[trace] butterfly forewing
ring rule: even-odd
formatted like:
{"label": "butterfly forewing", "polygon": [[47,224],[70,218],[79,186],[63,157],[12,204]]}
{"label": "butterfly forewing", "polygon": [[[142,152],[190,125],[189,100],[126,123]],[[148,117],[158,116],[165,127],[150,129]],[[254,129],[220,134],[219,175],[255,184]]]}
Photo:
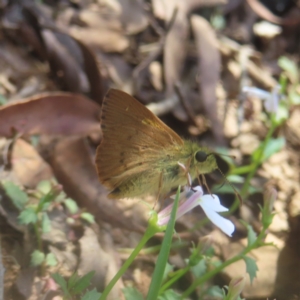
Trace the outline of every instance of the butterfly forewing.
{"label": "butterfly forewing", "polygon": [[103,133],[103,138],[97,150],[96,157],[96,161],[97,169],[100,181],[110,189],[115,189],[126,181],[136,177],[148,169],[155,165],[159,157],[171,147],[175,149],[182,147],[183,141],[178,135],[135,99],[122,91],[111,89],[104,98],[101,117],[101,126]]}

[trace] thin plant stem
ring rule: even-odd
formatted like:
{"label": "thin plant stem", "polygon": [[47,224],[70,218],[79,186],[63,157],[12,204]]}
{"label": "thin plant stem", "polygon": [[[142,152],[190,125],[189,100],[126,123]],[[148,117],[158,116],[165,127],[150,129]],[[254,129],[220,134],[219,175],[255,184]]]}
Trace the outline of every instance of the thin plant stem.
{"label": "thin plant stem", "polygon": [[120,269],[106,287],[100,297],[99,300],[105,300],[112,289],[117,282],[129,267],[151,237],[152,237],[159,231],[154,226],[149,223],[150,225],[148,226],[144,235],[137,246],[136,247]]}
{"label": "thin plant stem", "polygon": [[159,292],[159,294],[161,294],[166,290],[174,283],[180,279],[182,277],[190,270],[190,266],[188,266],[184,268],[177,271],[175,275],[167,282],[162,286]]}
{"label": "thin plant stem", "polygon": [[[41,226],[39,219],[37,222],[33,224],[35,234],[37,242],[38,250],[42,253],[44,253],[43,249],[43,245],[41,237],[41,233],[39,229]],[[45,262],[44,260],[40,266],[40,271],[42,276],[44,276],[46,272],[46,269]]]}
{"label": "thin plant stem", "polygon": [[250,184],[251,179],[252,179],[257,171],[258,168],[262,162],[262,160],[264,153],[266,147],[275,130],[275,126],[271,126],[270,130],[269,130],[265,139],[261,145],[260,150],[258,154],[258,156],[254,162],[253,165],[252,169],[247,176],[245,182],[241,191],[241,196],[243,197],[247,196]]}

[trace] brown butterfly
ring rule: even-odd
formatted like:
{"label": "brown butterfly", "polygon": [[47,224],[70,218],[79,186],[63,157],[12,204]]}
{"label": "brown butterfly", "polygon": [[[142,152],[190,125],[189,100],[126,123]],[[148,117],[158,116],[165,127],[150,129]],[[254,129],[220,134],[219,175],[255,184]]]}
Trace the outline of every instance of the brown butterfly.
{"label": "brown butterfly", "polygon": [[97,171],[101,183],[110,190],[109,197],[114,199],[135,197],[148,194],[159,195],[165,195],[174,187],[187,184],[187,171],[193,180],[198,175],[212,172],[217,166],[215,157],[209,149],[194,142],[182,139],[143,105],[126,93],[112,88],[106,95],[102,104],[101,125],[103,133],[103,138],[97,149],[96,160]]}

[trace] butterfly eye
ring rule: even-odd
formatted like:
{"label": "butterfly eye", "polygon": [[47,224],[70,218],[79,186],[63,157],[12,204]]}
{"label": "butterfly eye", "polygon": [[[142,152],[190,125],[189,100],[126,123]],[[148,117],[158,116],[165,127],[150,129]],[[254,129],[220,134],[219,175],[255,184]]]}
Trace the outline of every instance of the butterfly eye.
{"label": "butterfly eye", "polygon": [[208,156],[205,152],[201,151],[197,151],[199,152],[196,152],[195,157],[198,162],[205,162]]}

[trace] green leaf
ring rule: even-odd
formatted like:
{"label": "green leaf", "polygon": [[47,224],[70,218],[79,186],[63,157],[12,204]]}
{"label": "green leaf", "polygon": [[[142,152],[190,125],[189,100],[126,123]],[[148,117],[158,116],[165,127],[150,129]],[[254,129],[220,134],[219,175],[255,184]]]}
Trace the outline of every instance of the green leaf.
{"label": "green leaf", "polygon": [[72,289],[76,286],[77,282],[79,279],[80,278],[77,272],[76,272],[72,274],[68,281],[68,288],[71,292],[72,290]]}
{"label": "green leaf", "polygon": [[247,235],[248,241],[248,246],[250,246],[256,241],[257,237],[257,236],[253,229],[251,225],[249,225],[248,228],[248,237]]}
{"label": "green leaf", "polygon": [[243,176],[237,175],[228,175],[227,178],[227,180],[231,182],[232,183],[244,183],[245,180]]}
{"label": "green leaf", "polygon": [[207,272],[207,267],[205,259],[201,259],[198,263],[198,264],[192,267],[191,270],[194,275],[198,278],[205,274],[206,270]]}
{"label": "green leaf", "polygon": [[291,82],[295,84],[296,83],[299,81],[299,77],[298,68],[295,62],[284,56],[283,56],[278,59],[278,64],[287,74],[287,75],[291,81]]}
{"label": "green leaf", "polygon": [[24,209],[25,205],[28,201],[28,197],[26,193],[18,186],[13,183],[14,182],[9,181],[5,181],[1,183],[6,193],[12,201],[15,206],[16,207],[20,210]]}
{"label": "green leaf", "polygon": [[91,271],[82,277],[78,280],[75,287],[74,287],[72,292],[75,294],[79,294],[80,293],[84,290],[91,284],[91,280],[95,273],[95,271]]}
{"label": "green leaf", "polygon": [[278,126],[282,123],[289,118],[289,109],[286,102],[281,101],[278,106],[278,109],[274,119],[275,125]]}
{"label": "green leaf", "polygon": [[143,296],[142,295],[138,290],[133,287],[125,287],[123,290],[124,295],[126,300],[144,300]]}
{"label": "green leaf", "polygon": [[50,232],[51,228],[51,222],[47,213],[43,213],[42,216],[42,232],[45,233]]}
{"label": "green leaf", "polygon": [[87,292],[81,299],[82,300],[99,300],[99,299],[101,295],[102,294],[98,293],[96,289],[94,289],[92,290]]}
{"label": "green leaf", "polygon": [[246,271],[249,275],[250,279],[251,284],[256,276],[256,272],[257,274],[258,268],[256,262],[254,259],[247,256],[243,257],[243,258],[246,264]]}
{"label": "green leaf", "polygon": [[181,296],[173,290],[171,289],[167,290],[163,293],[163,294],[158,297],[158,300],[180,300],[181,298]]}
{"label": "green leaf", "polygon": [[48,266],[55,266],[57,265],[57,261],[55,255],[52,253],[48,253],[46,256],[46,260],[45,258],[46,264]]}
{"label": "green leaf", "polygon": [[167,262],[163,277],[163,281],[165,281],[167,278],[170,272],[172,272],[174,270],[174,266],[170,264]]}
{"label": "green leaf", "polygon": [[40,181],[37,186],[36,189],[44,194],[46,194],[50,192],[52,187],[51,182],[50,180],[42,180],[44,181]]}
{"label": "green leaf", "polygon": [[34,266],[38,266],[42,264],[44,262],[45,258],[45,254],[42,252],[38,250],[35,250],[31,255],[31,265]]}
{"label": "green leaf", "polygon": [[38,220],[36,212],[34,208],[30,207],[27,208],[21,212],[19,216],[18,215],[18,219],[20,223],[20,224],[24,224],[27,225],[31,223],[35,224],[37,221]]}
{"label": "green leaf", "polygon": [[246,226],[247,230],[247,235],[248,245],[246,246],[251,246],[256,241],[257,237],[257,236],[253,229],[251,225],[250,225],[245,222],[241,222]]}
{"label": "green leaf", "polygon": [[40,135],[31,135],[30,137],[30,141],[31,145],[35,148],[39,145],[40,139]]}
{"label": "green leaf", "polygon": [[43,209],[43,210],[47,209],[48,205],[55,200],[55,199],[57,195],[56,191],[52,190],[51,191],[44,195],[40,200],[40,204],[39,204]]}
{"label": "green leaf", "polygon": [[66,198],[64,202],[67,208],[71,214],[73,214],[77,213],[79,209],[78,210],[78,206],[77,204],[73,199],[69,198],[67,200]]}
{"label": "green leaf", "polygon": [[267,160],[269,158],[274,154],[280,151],[285,145],[285,138],[283,137],[282,137],[274,139],[272,137],[267,144],[267,145],[264,151],[263,160]]}
{"label": "green leaf", "polygon": [[61,288],[62,289],[65,296],[70,297],[70,294],[67,287],[67,283],[65,279],[58,273],[55,273],[50,276],[54,279],[54,280]]}
{"label": "green leaf", "polygon": [[0,95],[0,106],[3,105],[4,105],[8,102],[7,98],[5,98],[1,93]]}
{"label": "green leaf", "polygon": [[84,212],[80,214],[81,219],[85,220],[86,221],[91,224],[95,223],[95,220],[93,215],[89,213],[85,212]]}
{"label": "green leaf", "polygon": [[213,286],[209,288],[206,293],[207,295],[213,297],[213,299],[219,299],[217,298],[223,299],[225,294],[224,295],[224,290],[218,286]]}
{"label": "green leaf", "polygon": [[288,94],[289,102],[290,100],[291,104],[298,105],[300,104],[300,94],[294,89],[292,89]]}
{"label": "green leaf", "polygon": [[214,28],[215,29],[219,31],[220,30],[224,29],[226,26],[226,21],[223,15],[219,14],[215,15],[212,16],[210,22],[211,24]]}
{"label": "green leaf", "polygon": [[[268,142],[264,150],[264,152],[260,162],[261,163],[269,158],[274,154],[280,151],[285,145],[285,139],[282,137],[275,139],[271,138]],[[261,150],[261,145],[257,150],[256,149],[252,155],[252,159],[253,161],[257,161]]]}

